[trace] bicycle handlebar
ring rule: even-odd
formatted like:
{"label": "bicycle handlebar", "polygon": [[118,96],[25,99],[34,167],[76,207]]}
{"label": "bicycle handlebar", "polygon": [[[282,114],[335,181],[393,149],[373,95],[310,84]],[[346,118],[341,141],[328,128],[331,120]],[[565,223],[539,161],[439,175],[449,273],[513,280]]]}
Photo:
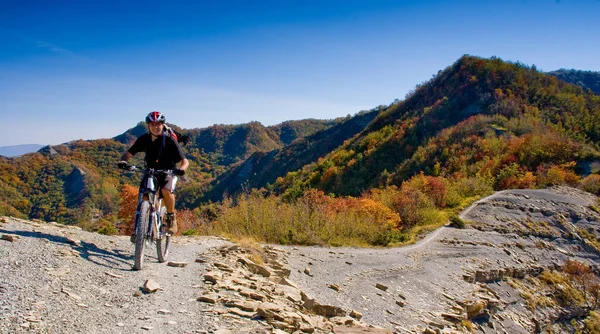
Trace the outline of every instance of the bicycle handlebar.
{"label": "bicycle handlebar", "polygon": [[186,173],[182,170],[178,169],[170,170],[172,169],[164,170],[149,168],[138,168],[137,166],[133,165],[127,165],[124,167],[119,167],[122,169],[126,171],[139,172],[145,173],[149,175],[157,175],[174,176],[178,176],[183,181],[187,181],[187,178],[184,177],[184,173]]}
{"label": "bicycle handlebar", "polygon": [[162,170],[150,168],[138,168],[138,167],[134,165],[130,165],[127,169],[124,170],[135,172],[141,172],[151,174],[174,175],[174,170]]}

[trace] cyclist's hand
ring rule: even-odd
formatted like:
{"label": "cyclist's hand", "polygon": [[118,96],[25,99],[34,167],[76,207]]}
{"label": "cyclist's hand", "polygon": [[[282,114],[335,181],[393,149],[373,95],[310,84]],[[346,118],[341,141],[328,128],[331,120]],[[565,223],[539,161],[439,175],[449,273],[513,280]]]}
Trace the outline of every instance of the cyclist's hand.
{"label": "cyclist's hand", "polygon": [[126,161],[122,160],[123,161],[119,161],[117,165],[118,165],[118,168],[125,170],[129,170],[130,168],[129,164]]}
{"label": "cyclist's hand", "polygon": [[178,176],[182,176],[185,175],[185,170],[179,169],[175,169],[174,171],[173,169],[173,174]]}

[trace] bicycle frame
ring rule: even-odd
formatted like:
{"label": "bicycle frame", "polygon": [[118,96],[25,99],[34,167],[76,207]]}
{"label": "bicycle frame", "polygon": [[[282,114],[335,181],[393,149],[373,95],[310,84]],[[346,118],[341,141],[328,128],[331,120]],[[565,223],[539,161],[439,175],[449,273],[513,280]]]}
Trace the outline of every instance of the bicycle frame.
{"label": "bicycle frame", "polygon": [[160,186],[158,188],[156,174],[167,174],[171,171],[167,171],[148,169],[143,171],[144,175],[140,184],[138,195],[138,200],[134,230],[135,232],[138,226],[137,225],[139,221],[140,209],[142,202],[148,200],[151,207],[148,227],[145,235],[147,240],[162,239],[166,233],[160,212],[162,204],[162,199],[160,193]]}
{"label": "bicycle frame", "polygon": [[129,171],[142,171],[144,175],[140,184],[138,195],[138,201],[134,229],[134,241],[135,245],[134,266],[135,271],[143,268],[145,243],[154,242],[156,246],[158,261],[161,263],[165,262],[167,257],[171,235],[167,233],[167,229],[163,221],[164,215],[166,215],[166,208],[162,206],[162,202],[160,190],[161,189],[158,185],[157,175],[163,175],[167,176],[172,175],[172,170],[159,170],[149,169],[141,170],[132,165]]}

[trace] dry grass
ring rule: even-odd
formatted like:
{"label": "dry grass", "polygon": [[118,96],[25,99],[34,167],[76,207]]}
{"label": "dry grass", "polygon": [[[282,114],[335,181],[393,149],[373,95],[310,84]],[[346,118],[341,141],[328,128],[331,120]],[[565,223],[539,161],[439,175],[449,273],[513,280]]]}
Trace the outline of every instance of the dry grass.
{"label": "dry grass", "polygon": [[588,316],[585,320],[584,322],[587,333],[600,333],[600,314],[597,313],[599,312],[591,311]]}
{"label": "dry grass", "polygon": [[356,207],[349,207],[344,210],[334,210],[320,202],[301,201],[285,202],[275,197],[263,197],[257,193],[249,196],[239,198],[236,205],[227,206],[213,224],[213,233],[225,235],[238,239],[245,237],[266,243],[312,245],[353,246],[386,245],[395,240],[396,231],[393,225],[387,222],[385,216],[378,216]]}
{"label": "dry grass", "polygon": [[250,252],[248,258],[252,261],[258,264],[263,265],[266,261],[265,253],[263,248],[257,241],[252,238],[247,237],[243,237],[234,240],[238,246]]}
{"label": "dry grass", "polygon": [[578,234],[584,238],[585,238],[587,244],[594,248],[596,251],[600,252],[600,242],[595,234],[587,230],[582,228],[578,228],[577,230]]}
{"label": "dry grass", "polygon": [[466,319],[461,321],[461,326],[468,330],[469,332],[473,332],[474,327],[471,321]]}

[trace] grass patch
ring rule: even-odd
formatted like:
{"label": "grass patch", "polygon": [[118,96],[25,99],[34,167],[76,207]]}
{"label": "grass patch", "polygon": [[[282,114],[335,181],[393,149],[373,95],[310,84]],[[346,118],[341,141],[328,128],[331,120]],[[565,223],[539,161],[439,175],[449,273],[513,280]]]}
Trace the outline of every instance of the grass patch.
{"label": "grass patch", "polygon": [[587,244],[594,248],[597,252],[600,252],[600,243],[597,237],[594,233],[582,228],[577,228],[577,231],[581,237],[582,236],[585,239]]}
{"label": "grass patch", "polygon": [[459,217],[455,215],[454,215],[450,217],[450,225],[448,226],[460,229],[462,229],[466,228],[466,224],[464,220],[463,220]]}
{"label": "grass patch", "polygon": [[591,311],[588,316],[585,320],[584,322],[587,333],[600,333],[600,315],[599,313],[595,311]]}
{"label": "grass patch", "polygon": [[190,236],[199,235],[200,233],[194,229],[188,229],[182,232],[183,237],[184,236]]}
{"label": "grass patch", "polygon": [[119,231],[114,224],[107,222],[105,222],[97,231],[97,233],[105,235],[115,235],[119,234]]}
{"label": "grass patch", "polygon": [[463,327],[470,332],[473,332],[474,327],[472,322],[470,320],[464,319],[466,320],[462,320],[460,324],[461,324],[462,328]]}

